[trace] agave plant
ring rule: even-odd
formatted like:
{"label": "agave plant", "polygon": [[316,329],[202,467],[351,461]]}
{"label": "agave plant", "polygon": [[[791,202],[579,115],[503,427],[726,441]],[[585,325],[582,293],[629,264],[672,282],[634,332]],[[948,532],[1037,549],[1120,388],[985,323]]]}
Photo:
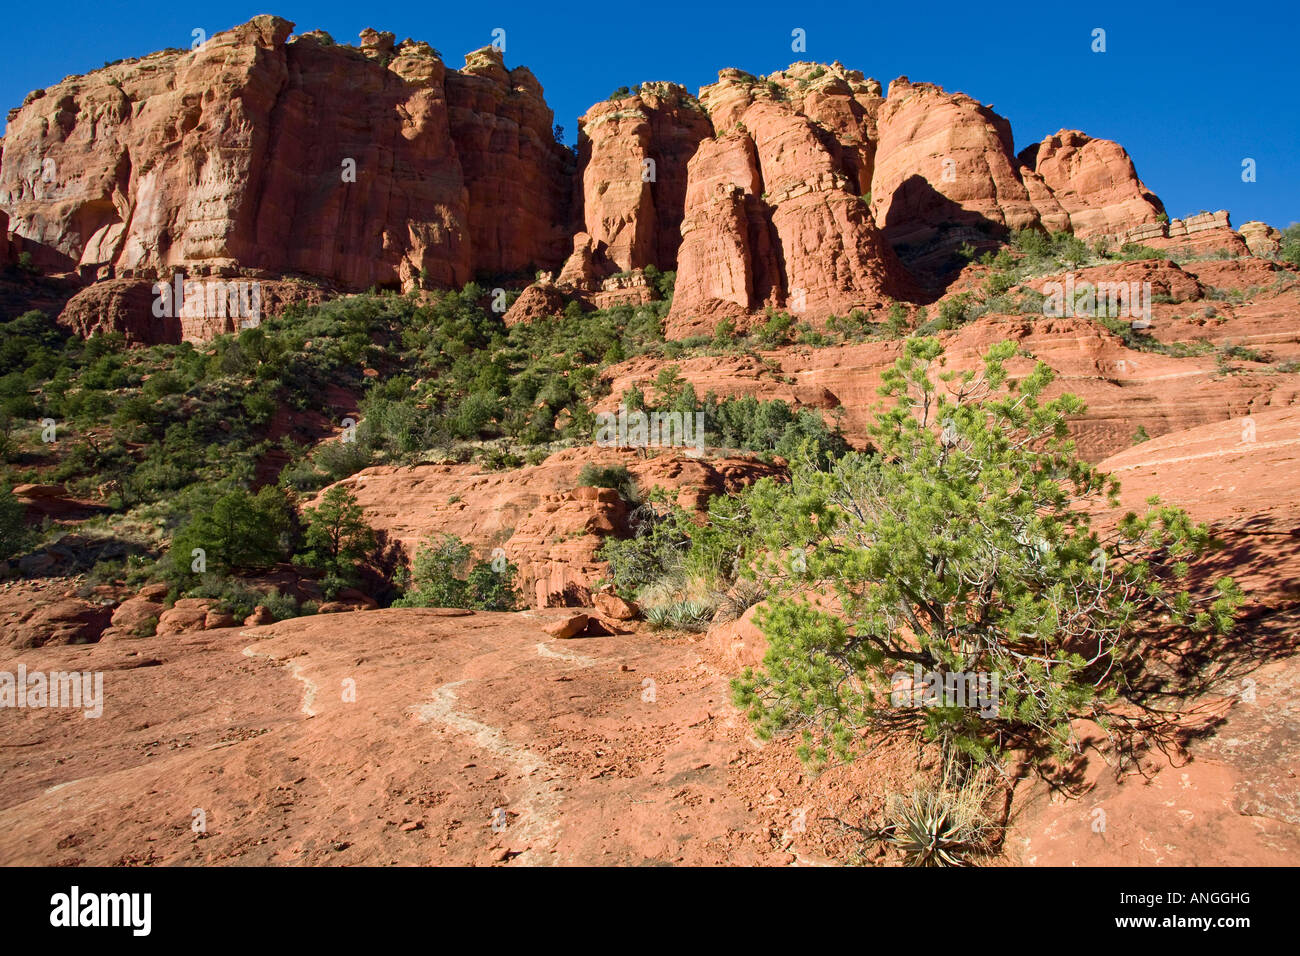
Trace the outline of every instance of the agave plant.
{"label": "agave plant", "polygon": [[672,606],[673,612],[674,624],[681,629],[696,632],[702,632],[707,630],[715,612],[715,607],[707,603],[699,601],[687,600]]}
{"label": "agave plant", "polygon": [[917,793],[894,802],[894,821],[889,830],[889,841],[903,852],[907,865],[920,867],[967,866],[966,854],[978,849],[976,841],[977,831],[952,799],[939,792]]}
{"label": "agave plant", "polygon": [[645,609],[645,618],[652,628],[673,628],[696,632],[706,631],[711,622],[715,609],[713,605],[701,601],[686,600],[678,602],[650,606]]}
{"label": "agave plant", "polygon": [[672,605],[656,605],[645,608],[644,613],[648,624],[655,629],[666,628],[672,626]]}

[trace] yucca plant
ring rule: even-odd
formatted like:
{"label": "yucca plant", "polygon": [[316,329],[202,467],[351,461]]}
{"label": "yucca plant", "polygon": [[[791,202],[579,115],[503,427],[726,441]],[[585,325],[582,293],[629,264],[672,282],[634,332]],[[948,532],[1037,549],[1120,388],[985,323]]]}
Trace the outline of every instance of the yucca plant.
{"label": "yucca plant", "polygon": [[711,622],[716,609],[714,606],[702,601],[686,600],[673,606],[673,615],[676,626],[684,630],[696,632],[703,632],[707,630]]}
{"label": "yucca plant", "polygon": [[666,628],[671,626],[671,605],[656,605],[645,608],[644,612],[646,620],[652,628],[657,629]]}

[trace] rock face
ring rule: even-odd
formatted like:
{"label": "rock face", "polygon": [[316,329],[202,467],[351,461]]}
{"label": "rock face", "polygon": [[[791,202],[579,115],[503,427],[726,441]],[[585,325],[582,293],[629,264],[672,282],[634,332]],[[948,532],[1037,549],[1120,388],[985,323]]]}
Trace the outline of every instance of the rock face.
{"label": "rock face", "polygon": [[676,492],[676,502],[685,509],[702,510],[713,495],[732,493],[762,477],[781,475],[784,467],[749,458],[695,459],[680,454],[640,458],[631,450],[593,447],[564,449],[539,464],[504,473],[484,472],[472,465],[422,465],[410,467],[372,466],[343,481],[365,510],[367,523],[403,544],[406,555],[413,558],[430,534],[452,533],[472,547],[478,557],[487,560],[498,546],[519,570],[518,587],[530,607],[592,606],[595,583],[607,573],[607,565],[596,555],[607,537],[628,534],[628,506],[615,490],[578,486],[583,464],[625,465],[643,492],[659,486]]}
{"label": "rock face", "polygon": [[27,648],[51,645],[94,643],[109,624],[114,608],[66,595],[63,599],[51,603],[31,605],[16,621],[6,622],[0,630],[0,640],[16,648]]}
{"label": "rock face", "polygon": [[1051,192],[1049,197],[1040,196],[1035,202],[1044,221],[1060,222],[1061,211],[1066,215],[1070,231],[1082,238],[1115,233],[1134,226],[1158,223],[1164,213],[1163,204],[1139,180],[1130,157],[1120,145],[1108,140],[1094,139],[1079,131],[1062,130],[1021,152],[1018,160]]}
{"label": "rock face", "polygon": [[[737,70],[722,70],[718,83],[702,90],[700,100],[712,117],[717,137],[702,143],[689,165],[677,284],[667,332],[675,337],[711,330],[717,317],[772,306],[808,318],[819,318],[901,296],[908,290],[909,280],[882,237],[859,190],[874,153],[866,145],[879,91],[856,75],[837,70],[811,78],[798,75],[799,63],[784,75],[787,84],[763,83]],[[830,127],[801,111],[806,108],[831,120]]]}
{"label": "rock face", "polygon": [[[329,297],[329,290],[317,284],[298,280],[240,280],[208,279],[186,282],[183,297],[191,305],[170,316],[157,314],[160,297],[153,281],[135,279],[107,279],[88,286],[74,295],[63,309],[58,321],[83,337],[95,334],[122,333],[129,343],[152,344],[177,344],[183,341],[206,342],[218,335],[234,332],[280,314],[287,306],[297,303],[317,304]],[[255,297],[248,294],[254,283],[257,308],[253,310],[233,305],[242,294],[245,302]]]}
{"label": "rock face", "polygon": [[990,237],[1012,229],[1040,226],[1050,231],[1069,231],[1082,238],[1114,234],[1143,225],[1158,226],[1165,211],[1158,198],[1143,186],[1126,151],[1114,142],[1092,138],[1075,130],[1063,130],[1013,156],[1011,128],[1007,120],[968,96],[948,93],[933,84],[912,83],[905,76],[893,82],[877,118],[877,160],[871,186],[872,212],[894,245],[922,246],[937,238],[970,239],[970,234],[951,231],[964,226]]}
{"label": "rock face", "polygon": [[1258,221],[1252,221],[1243,224],[1238,231],[1248,248],[1251,255],[1262,257],[1270,257],[1276,254],[1280,248],[1281,232],[1265,223]]}
{"label": "rock face", "polygon": [[530,322],[539,318],[558,315],[564,312],[567,300],[557,287],[551,281],[539,281],[531,284],[526,288],[504,314],[503,321],[507,327],[523,322]]}
{"label": "rock face", "polygon": [[[912,277],[946,274],[957,243],[991,244],[1012,229],[1036,227],[1090,237],[1244,254],[1248,247],[1221,212],[1170,221],[1120,145],[1065,129],[1014,155],[1009,121],[969,96],[899,77],[883,97],[880,83],[840,64],[797,63],[763,78],[729,68],[695,97],[673,83],[656,82],[594,105],[580,120],[578,156],[556,141],[540,83],[525,67],[509,69],[493,47],[471,52],[460,70],[449,69],[430,45],[367,29],[356,47],[338,45],[321,30],[294,36],[289,21],[261,15],[188,51],[170,50],[115,64],[32,93],[11,115],[0,167],[0,262],[28,253],[39,270],[91,285],[66,306],[63,322],[81,334],[115,329],[137,342],[201,341],[238,327],[224,316],[155,316],[146,308],[154,280],[263,282],[271,309],[312,293],[274,283],[306,277],[325,291],[459,286],[480,275],[517,289],[540,269],[555,278],[522,295],[511,322],[548,314],[574,298],[594,307],[651,301],[657,291],[649,267],[678,272],[667,334],[676,338],[713,331],[719,319],[781,308],[803,322],[923,296]],[[1250,241],[1267,255],[1278,238],[1260,223]]]}
{"label": "rock face", "polygon": [[[580,160],[582,178],[577,217],[587,238],[574,253],[583,260],[594,260],[596,273],[606,275],[654,265],[662,269],[676,269],[679,236],[686,190],[687,164],[701,141],[712,135],[712,125],[698,102],[682,87],[670,83],[646,83],[633,95],[596,104],[580,119]],[[582,260],[573,267],[591,283],[591,267]]]}
{"label": "rock face", "polygon": [[463,72],[448,70],[428,44],[407,42],[392,50],[382,34],[363,37],[362,50],[339,46],[319,31],[290,40],[291,22],[261,15],[187,52],[163,52],[65,80],[33,97],[11,116],[0,174],[0,199],[14,230],[63,252],[87,278],[145,276],[176,269],[199,275],[251,270],[312,275],[349,288],[411,285],[423,279],[441,285],[462,285],[477,271],[506,272],[534,265],[556,267],[566,251],[570,153],[554,140],[540,85],[525,68],[507,71],[492,49],[469,54]]}
{"label": "rock face", "polygon": [[967,95],[947,93],[933,84],[911,82],[904,76],[890,84],[888,96],[878,115],[877,159],[871,186],[872,212],[892,244],[920,245],[934,238],[941,226],[964,225],[989,232],[1037,225],[1040,217],[1016,168],[1009,122]]}

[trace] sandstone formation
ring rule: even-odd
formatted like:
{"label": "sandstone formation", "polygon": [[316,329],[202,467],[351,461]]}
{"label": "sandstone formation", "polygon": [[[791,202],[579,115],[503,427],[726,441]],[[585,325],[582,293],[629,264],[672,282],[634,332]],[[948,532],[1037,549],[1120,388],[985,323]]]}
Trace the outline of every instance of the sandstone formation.
{"label": "sandstone formation", "polygon": [[905,76],[890,83],[889,92],[878,116],[877,160],[871,186],[872,212],[891,243],[918,246],[936,237],[940,226],[968,226],[988,233],[1037,225],[1040,218],[1016,169],[1009,122],[967,95],[949,93],[929,83],[911,83]]}
{"label": "sandstone formation", "polygon": [[6,621],[0,621],[0,642],[18,649],[56,645],[93,643],[99,640],[101,634],[109,625],[113,610],[112,606],[98,603],[67,594],[61,598],[47,602],[30,604]]}
{"label": "sandstone formation", "polygon": [[713,128],[699,103],[680,86],[669,83],[645,83],[632,95],[595,104],[580,120],[581,191],[575,194],[580,231],[588,236],[582,256],[595,255],[597,269],[607,275],[653,265],[662,269],[676,269],[678,240],[686,191],[687,163],[701,141],[712,135]]}
{"label": "sandstone formation", "polygon": [[[309,289],[454,287],[482,275],[518,288],[542,269],[555,285],[532,286],[509,315],[511,323],[554,312],[573,299],[595,307],[649,302],[657,295],[647,267],[679,272],[667,332],[671,338],[711,332],[723,316],[747,322],[769,307],[810,322],[895,300],[925,301],[913,277],[934,283],[950,270],[957,244],[990,245],[1012,229],[1034,227],[1115,241],[1243,255],[1249,248],[1220,212],[1170,221],[1120,145],[1065,129],[1014,155],[1008,121],[969,96],[899,77],[883,97],[880,83],[840,64],[797,63],[763,78],[729,68],[695,97],[676,83],[653,82],[593,105],[579,121],[578,156],[556,141],[540,83],[525,67],[509,68],[491,46],[469,53],[461,70],[449,69],[432,46],[367,29],[356,47],[338,45],[321,30],[293,36],[289,21],[261,15],[188,51],[171,50],[117,63],[34,92],[11,114],[0,173],[0,260],[16,263],[20,252],[43,272],[73,275],[89,286],[67,304],[63,323],[81,334],[122,330],[132,342],[200,341],[236,328],[231,322],[160,320],[144,309],[149,284],[180,272],[188,281],[257,280],[268,284],[271,311]],[[50,290],[5,288],[0,299],[50,308]],[[1254,249],[1271,255],[1277,236],[1262,224],[1250,228]],[[309,278],[279,295],[273,282]]]}
{"label": "sandstone formation", "polygon": [[[1011,861],[1023,865],[1197,865],[1211,858],[1221,865],[1283,864],[1300,829],[1300,809],[1293,777],[1299,736],[1294,699],[1300,668],[1293,641],[1300,553],[1289,544],[1300,532],[1300,508],[1290,486],[1300,439],[1300,410],[1254,409],[1249,432],[1243,432],[1243,418],[1204,425],[1145,442],[1103,461],[1100,467],[1122,481],[1121,507],[1100,518],[1112,522],[1127,509],[1140,510],[1149,495],[1177,501],[1197,521],[1209,522],[1223,546],[1212,573],[1231,574],[1250,596],[1240,637],[1204,648],[1157,647],[1147,651],[1181,667],[1197,652],[1213,657],[1218,678],[1204,687],[1193,713],[1213,718],[1214,733],[1190,742],[1187,753],[1151,754],[1143,758],[1142,774],[1115,775],[1106,764],[1111,755],[1105,733],[1095,726],[1080,726],[1082,755],[1078,786],[1087,795],[1082,802],[1060,801],[1042,781],[1016,788]],[[1092,807],[1105,806],[1108,826],[1103,834],[1091,829]],[[1259,689],[1257,694],[1241,693],[1245,686]]]}
{"label": "sandstone formation", "polygon": [[[716,138],[704,141],[689,164],[677,284],[667,330],[672,338],[711,330],[718,317],[770,307],[784,309],[799,317],[817,319],[907,295],[912,284],[877,228],[860,189],[874,154],[866,145],[879,92],[857,74],[836,70],[800,77],[802,65],[793,66],[785,84],[765,82],[736,70],[722,70],[718,83],[701,90],[700,101],[713,119]],[[829,127],[802,110],[830,120]]]}
{"label": "sandstone formation", "polygon": [[519,569],[518,586],[530,607],[591,606],[596,585],[608,568],[596,555],[606,537],[628,534],[628,504],[613,489],[580,487],[578,478],[584,464],[625,465],[643,492],[657,486],[676,492],[676,502],[685,509],[702,510],[712,496],[732,492],[764,476],[781,474],[784,468],[752,458],[695,459],[680,454],[641,458],[630,450],[592,447],[561,450],[541,463],[505,473],[484,471],[473,465],[376,466],[341,481],[364,507],[367,522],[402,544],[409,559],[432,534],[454,534],[472,547],[480,559],[487,560],[498,546]]}
{"label": "sandstone formation", "polygon": [[1079,131],[1062,130],[1021,152],[1018,158],[1022,167],[1033,172],[1033,180],[1045,186],[1050,195],[1040,195],[1035,201],[1045,225],[1052,229],[1061,223],[1061,212],[1065,215],[1069,231],[1082,238],[1113,234],[1125,228],[1156,223],[1165,215],[1163,205],[1139,180],[1130,157],[1120,145],[1108,140],[1094,139]]}
{"label": "sandstone formation", "polygon": [[[808,774],[795,755],[795,734],[755,745],[750,725],[731,702],[730,677],[762,650],[751,612],[700,641],[654,639],[642,632],[571,642],[550,638],[544,629],[573,611],[449,615],[434,609],[387,609],[80,647],[0,648],[0,671],[99,671],[106,675],[103,717],[88,721],[54,708],[28,709],[0,723],[0,864],[127,865],[276,864],[789,865],[843,861],[862,848],[859,840],[816,812],[794,827],[796,808],[834,808],[855,821],[878,809],[887,795],[916,785],[915,741],[905,734],[874,749],[868,758]],[[1155,493],[1184,505],[1228,544],[1219,561],[1253,596],[1246,612],[1260,640],[1209,649],[1228,669],[1195,707],[1224,722],[1182,754],[1154,747],[1141,756],[1141,773],[1113,774],[1103,734],[1083,732],[1079,799],[1027,772],[1016,781],[1009,831],[998,862],[1027,865],[1287,865],[1300,851],[1300,817],[1294,787],[1297,667],[1292,645],[1300,516],[1292,490],[1300,421],[1294,408],[1258,413],[1256,442],[1242,442],[1239,420],[1208,425],[1135,446],[1102,463],[1124,483],[1120,507],[1099,519],[1114,520]],[[183,809],[200,806],[221,822],[198,840]],[[347,680],[367,694],[359,704],[334,691]],[[1092,829],[1097,805],[1108,811],[1105,832]],[[508,826],[492,829],[496,809],[505,810]],[[1242,675],[1252,678],[1253,698],[1240,693]]]}
{"label": "sandstone formation", "polygon": [[523,322],[529,322],[539,318],[556,316],[564,312],[567,302],[563,293],[550,280],[540,281],[529,284],[503,315],[504,324],[508,327]]}
{"label": "sandstone formation", "polygon": [[1246,244],[1251,255],[1259,257],[1270,257],[1276,254],[1280,248],[1281,232],[1265,223],[1258,221],[1252,221],[1243,224],[1238,231]]}
{"label": "sandstone formation", "polygon": [[[1053,391],[1072,391],[1084,399],[1088,408],[1069,424],[1082,456],[1095,462],[1132,445],[1139,425],[1150,437],[1246,414],[1246,409],[1284,406],[1300,402],[1300,390],[1293,375],[1276,375],[1278,364],[1300,360],[1300,338],[1293,317],[1300,308],[1300,286],[1293,271],[1269,261],[1208,259],[1179,265],[1163,260],[1141,260],[1074,271],[1077,283],[1151,283],[1153,324],[1147,332],[1158,348],[1134,348],[1089,316],[986,315],[952,332],[941,333],[949,368],[974,368],[990,344],[1010,338],[1057,373]],[[616,410],[618,397],[631,387],[649,389],[663,367],[672,364],[700,395],[712,390],[720,399],[751,396],[829,412],[837,408],[846,439],[864,448],[883,375],[902,352],[902,340],[883,340],[810,349],[790,348],[769,352],[763,358],[744,354],[697,355],[671,362],[646,354],[609,367],[602,372],[610,394],[595,406],[597,413]],[[1263,361],[1237,360],[1224,368],[1217,354],[1235,344],[1264,351]],[[1036,278],[1030,286],[1040,294],[1048,282],[1065,282],[1064,273]],[[1198,343],[1189,353],[1161,354],[1159,346]],[[1024,375],[1033,365],[1026,357],[1011,362],[1012,375]],[[1253,288],[1261,290],[1247,302],[1233,303],[1226,298]]]}
{"label": "sandstone formation", "polygon": [[352,289],[416,284],[461,285],[479,271],[508,272],[535,266],[557,266],[565,252],[570,154],[551,136],[551,115],[536,79],[524,67],[508,71],[491,48],[471,53],[462,71],[448,70],[429,45],[408,41],[394,48],[383,34],[364,37],[361,50],[338,46],[322,31],[290,39],[291,22],[262,15],[186,52],[170,51],[119,63],[34,93],[10,118],[0,176],[0,199],[15,231],[57,249],[88,278],[145,276],[178,269],[197,275],[253,270],[312,275]]}
{"label": "sandstone formation", "polygon": [[127,278],[102,280],[88,286],[70,298],[57,320],[83,338],[93,334],[122,333],[130,344],[177,344],[183,341],[206,342],[219,335],[239,331],[281,314],[287,306],[299,303],[318,304],[331,296],[329,290],[316,283],[293,279],[281,280],[206,279],[186,281],[182,298],[190,302],[183,310],[168,309],[171,315],[158,315],[161,296],[155,282]]}

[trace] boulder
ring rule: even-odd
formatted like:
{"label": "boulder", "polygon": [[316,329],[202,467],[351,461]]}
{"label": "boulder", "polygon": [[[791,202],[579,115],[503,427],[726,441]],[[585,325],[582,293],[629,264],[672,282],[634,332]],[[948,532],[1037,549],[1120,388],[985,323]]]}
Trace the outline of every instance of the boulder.
{"label": "boulder", "polygon": [[147,637],[153,634],[165,610],[164,605],[159,601],[141,594],[121,603],[112,613],[111,622],[114,629],[122,634],[137,637]]}
{"label": "boulder", "polygon": [[170,609],[162,611],[155,634],[161,636],[198,631],[205,629],[208,614],[214,602],[209,599],[182,598]]}
{"label": "boulder", "polygon": [[1279,249],[1282,233],[1278,230],[1261,221],[1251,221],[1243,224],[1238,231],[1252,255],[1264,258],[1275,256]]}
{"label": "boulder", "polygon": [[594,605],[603,617],[616,621],[627,621],[636,619],[641,613],[640,609],[635,603],[624,600],[612,592],[608,591],[599,591],[593,597]]}
{"label": "boulder", "polygon": [[18,622],[5,628],[5,635],[12,646],[19,649],[54,645],[95,643],[110,623],[113,611],[111,606],[92,603],[75,597],[64,597],[48,603],[38,605],[23,615]]}
{"label": "boulder", "polygon": [[275,619],[273,615],[268,608],[263,605],[257,605],[249,616],[245,618],[243,624],[246,626],[259,626],[274,623]]}
{"label": "boulder", "polygon": [[537,319],[561,315],[565,310],[567,300],[563,293],[552,283],[539,281],[528,285],[503,316],[504,324],[508,327],[524,322],[531,322]]}
{"label": "boulder", "polygon": [[760,603],[750,607],[738,618],[732,621],[711,626],[707,633],[706,642],[736,669],[760,665],[767,650],[767,640],[754,622]]}
{"label": "boulder", "polygon": [[589,616],[584,613],[574,613],[556,618],[542,625],[542,629],[548,634],[557,639],[567,639],[575,637],[586,629],[590,620]]}
{"label": "boulder", "polygon": [[218,611],[214,609],[207,612],[204,618],[203,625],[203,629],[208,630],[222,628],[232,627],[236,625],[236,620],[234,616],[228,612]]}

